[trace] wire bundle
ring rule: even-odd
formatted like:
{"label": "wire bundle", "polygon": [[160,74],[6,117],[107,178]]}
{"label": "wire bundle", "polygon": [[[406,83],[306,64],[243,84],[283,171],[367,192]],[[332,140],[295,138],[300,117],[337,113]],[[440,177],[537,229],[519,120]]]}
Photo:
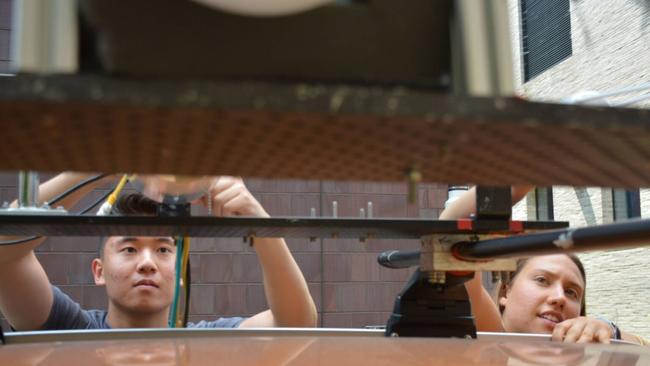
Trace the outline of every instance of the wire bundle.
{"label": "wire bundle", "polygon": [[[190,298],[191,272],[189,262],[190,241],[189,237],[176,237],[175,239],[177,252],[176,261],[174,299],[171,308],[169,322],[170,328],[181,327],[185,327],[188,321]],[[182,310],[181,303],[181,292],[184,288],[184,310]]]}

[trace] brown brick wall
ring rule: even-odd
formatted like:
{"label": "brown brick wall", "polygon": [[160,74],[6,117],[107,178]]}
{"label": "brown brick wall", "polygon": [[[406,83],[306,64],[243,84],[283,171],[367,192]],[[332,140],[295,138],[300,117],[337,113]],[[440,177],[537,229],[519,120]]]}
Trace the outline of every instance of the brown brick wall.
{"label": "brown brick wall", "polygon": [[[363,242],[347,239],[321,239],[311,242],[307,239],[289,239],[288,244],[307,281],[319,312],[320,325],[326,327],[356,327],[384,324],[393,305],[396,293],[402,288],[411,271],[384,269],[375,262],[377,254],[388,249],[413,249],[419,246],[418,240],[383,240],[373,239]],[[333,199],[337,201],[339,217],[359,217],[359,208],[365,208],[369,200],[373,202],[375,217],[416,217],[437,218],[447,196],[446,185],[420,184],[417,204],[408,206],[406,184],[397,184],[353,182],[285,181],[251,180],[246,181],[248,187],[272,216],[309,216],[311,208],[315,208],[319,216],[331,216]],[[192,242],[191,266],[192,276],[191,320],[212,319],[219,316],[252,315],[266,308],[260,269],[253,249],[240,238],[194,238]],[[94,286],[89,264],[97,252],[100,238],[80,238],[58,237],[49,239],[37,250],[37,254],[53,283],[60,286],[85,308],[106,308],[106,300],[104,289]],[[16,173],[0,173],[0,202],[13,200],[16,196]],[[78,208],[86,206],[110,187],[102,187],[78,204]],[[204,209],[194,208],[194,214],[205,213]]]}

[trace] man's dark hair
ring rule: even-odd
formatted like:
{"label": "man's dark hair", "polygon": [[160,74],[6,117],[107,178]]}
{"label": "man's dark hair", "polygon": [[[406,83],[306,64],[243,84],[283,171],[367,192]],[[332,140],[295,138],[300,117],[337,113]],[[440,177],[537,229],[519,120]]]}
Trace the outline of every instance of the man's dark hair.
{"label": "man's dark hair", "polygon": [[[159,203],[139,193],[130,193],[118,197],[111,211],[111,215],[122,216],[150,216],[157,215]],[[107,237],[102,237],[100,240],[98,255],[99,253],[99,258],[103,258],[104,249]]]}
{"label": "man's dark hair", "polygon": [[114,205],[112,211],[114,215],[123,216],[148,216],[157,215],[159,203],[139,193],[130,193],[130,194],[119,196]]}

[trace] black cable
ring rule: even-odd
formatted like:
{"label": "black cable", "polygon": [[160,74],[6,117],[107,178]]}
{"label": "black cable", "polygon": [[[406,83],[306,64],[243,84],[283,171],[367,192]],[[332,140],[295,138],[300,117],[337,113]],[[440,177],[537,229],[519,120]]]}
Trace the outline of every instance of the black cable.
{"label": "black cable", "polygon": [[[0,241],[0,246],[16,245],[31,241],[39,238],[41,236],[32,236],[26,238],[18,239],[10,241]],[[108,191],[97,200],[89,206],[83,210],[78,214],[84,214],[91,210],[95,207],[100,203],[106,200],[106,199],[112,192],[114,189]],[[97,180],[97,179],[92,180],[88,180],[83,182],[69,190],[60,195],[56,198],[59,200],[85,185],[93,182]]]}
{"label": "black cable", "polygon": [[89,178],[86,180],[81,182],[65,191],[57,196],[51,200],[47,202],[50,205],[54,204],[80,189],[88,184],[95,182],[107,176],[107,174],[101,174],[94,177]]}
{"label": "black cable", "polygon": [[186,274],[185,293],[185,305],[183,321],[183,327],[186,327],[188,322],[190,305],[190,297],[191,279],[190,260],[188,256],[188,258],[186,268]]}

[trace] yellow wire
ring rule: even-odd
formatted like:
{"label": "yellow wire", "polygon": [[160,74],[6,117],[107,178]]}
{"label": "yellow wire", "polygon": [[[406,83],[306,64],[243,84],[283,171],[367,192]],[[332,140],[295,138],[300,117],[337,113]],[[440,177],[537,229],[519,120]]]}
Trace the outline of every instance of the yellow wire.
{"label": "yellow wire", "polygon": [[116,200],[127,181],[127,176],[128,175],[124,174],[116,187],[112,193],[111,193],[107,199],[107,202],[112,205],[114,204]]}
{"label": "yellow wire", "polygon": [[[184,242],[182,255],[181,262],[181,286],[184,290],[185,287],[191,285],[187,281],[187,267],[189,258],[190,246],[190,238],[185,236],[183,240]],[[177,308],[175,323],[179,328],[183,326],[183,314],[184,310],[180,305]],[[185,291],[179,291],[178,297],[185,295]],[[190,306],[187,302],[184,305],[184,307]],[[178,303],[180,304],[180,300]]]}

